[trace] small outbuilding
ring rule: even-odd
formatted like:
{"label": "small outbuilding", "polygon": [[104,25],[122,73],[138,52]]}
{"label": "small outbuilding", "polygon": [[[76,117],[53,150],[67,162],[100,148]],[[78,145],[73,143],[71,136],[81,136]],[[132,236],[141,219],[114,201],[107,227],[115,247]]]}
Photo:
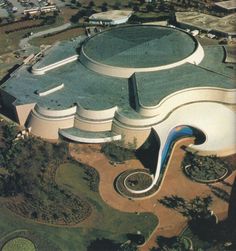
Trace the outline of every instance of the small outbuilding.
{"label": "small outbuilding", "polygon": [[110,25],[116,25],[126,23],[131,16],[133,12],[132,11],[116,10],[112,10],[110,11],[97,13],[90,16],[89,19],[89,23],[93,24]]}

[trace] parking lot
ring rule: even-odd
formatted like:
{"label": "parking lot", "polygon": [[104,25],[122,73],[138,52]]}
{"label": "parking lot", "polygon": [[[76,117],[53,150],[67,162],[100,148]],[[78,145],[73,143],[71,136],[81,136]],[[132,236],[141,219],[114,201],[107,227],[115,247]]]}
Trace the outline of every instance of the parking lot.
{"label": "parking lot", "polygon": [[10,16],[13,16],[18,17],[22,16],[25,9],[37,8],[38,7],[43,7],[49,4],[55,4],[59,7],[61,7],[65,6],[65,2],[63,2],[60,0],[53,0],[49,1],[45,0],[10,0],[12,1],[6,0],[0,0],[0,18],[6,18]]}

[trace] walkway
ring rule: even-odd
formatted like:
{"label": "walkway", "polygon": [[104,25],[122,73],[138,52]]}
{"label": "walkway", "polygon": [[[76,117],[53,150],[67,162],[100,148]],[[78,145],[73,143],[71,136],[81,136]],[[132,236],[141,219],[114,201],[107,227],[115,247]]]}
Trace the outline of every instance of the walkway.
{"label": "walkway", "polygon": [[[184,176],[180,167],[184,155],[184,151],[180,146],[184,144],[187,145],[193,142],[189,139],[184,139],[176,144],[173,150],[173,154],[171,158],[164,182],[159,192],[152,197],[144,200],[129,200],[123,197],[116,192],[113,187],[114,181],[118,174],[127,169],[143,168],[142,164],[137,160],[132,160],[128,161],[124,164],[118,165],[115,167],[110,164],[109,163],[104,155],[99,152],[99,147],[94,145],[78,145],[79,151],[76,151],[75,145],[71,146],[71,153],[74,158],[91,166],[98,170],[100,177],[99,191],[101,196],[106,203],[112,207],[122,211],[131,212],[150,212],[159,217],[159,225],[151,235],[151,237],[140,250],[143,251],[148,251],[151,247],[155,246],[156,237],[162,235],[169,236],[178,235],[182,231],[186,224],[186,219],[173,210],[168,209],[161,205],[157,200],[165,196],[174,195],[178,195],[186,199],[195,197],[197,195],[203,196],[210,194],[212,195],[214,202],[212,208],[219,218],[221,219],[225,218],[228,206],[228,204],[214,196],[206,185],[193,182],[191,180]],[[231,187],[220,184],[216,186],[223,188],[225,191],[230,192]],[[236,172],[226,179],[226,181],[232,184]],[[94,156],[91,158],[91,153]]]}
{"label": "walkway", "polygon": [[52,28],[42,31],[41,31],[30,36],[26,38],[21,39],[19,45],[20,48],[23,49],[27,49],[31,47],[31,45],[29,43],[30,40],[34,38],[49,34],[68,29],[71,25],[71,23],[68,23],[64,24],[60,26]]}

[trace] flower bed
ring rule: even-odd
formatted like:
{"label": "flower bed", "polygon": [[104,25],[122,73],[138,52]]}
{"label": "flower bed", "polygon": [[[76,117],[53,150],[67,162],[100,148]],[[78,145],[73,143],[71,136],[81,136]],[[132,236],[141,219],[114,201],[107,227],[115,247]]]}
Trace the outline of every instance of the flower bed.
{"label": "flower bed", "polygon": [[183,162],[183,168],[186,175],[197,182],[204,183],[212,183],[217,182],[220,180],[224,179],[228,174],[227,164],[219,158],[218,158],[214,156],[199,156],[188,153],[185,158]]}
{"label": "flower bed", "polygon": [[[129,170],[125,171],[118,176],[115,181],[115,187],[116,189],[121,195],[130,199],[143,199],[147,197],[151,196],[157,191],[158,187],[157,185],[154,185],[153,188],[148,191],[144,193],[134,193],[129,190],[129,189],[136,190],[141,190],[150,186],[151,184],[152,179],[148,171],[144,169],[131,169],[133,170]],[[138,178],[139,182],[138,184],[132,183],[134,182],[130,183],[129,182],[130,178],[131,179],[133,180]],[[134,186],[131,185],[134,184]]]}

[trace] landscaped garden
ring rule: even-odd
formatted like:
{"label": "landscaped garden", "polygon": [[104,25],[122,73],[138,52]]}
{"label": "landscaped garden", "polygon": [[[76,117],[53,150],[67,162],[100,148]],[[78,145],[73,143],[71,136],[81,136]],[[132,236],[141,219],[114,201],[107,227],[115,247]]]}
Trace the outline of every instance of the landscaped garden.
{"label": "landscaped garden", "polygon": [[228,173],[228,166],[229,164],[225,162],[221,159],[216,157],[217,156],[199,156],[191,153],[187,153],[182,163],[183,169],[186,175],[192,179],[198,182],[207,183],[215,182],[225,178]]}
{"label": "landscaped garden", "polygon": [[[37,250],[43,250],[38,243],[47,243],[51,250],[78,250],[85,251],[91,242],[97,239],[106,238],[114,241],[119,244],[127,241],[127,234],[133,234],[140,231],[146,239],[157,225],[157,218],[153,215],[149,213],[142,213],[138,214],[130,213],[123,213],[108,206],[101,198],[98,191],[99,176],[95,169],[90,167],[85,164],[76,162],[70,157],[67,144],[63,143],[59,144],[53,144],[45,142],[40,139],[30,137],[16,141],[14,140],[17,133],[17,129],[13,124],[12,126],[5,122],[0,122],[0,168],[2,171],[0,175],[0,190],[1,194],[0,199],[0,244],[9,240],[4,237],[18,229],[30,230],[31,234],[24,237],[33,241]],[[25,236],[13,235],[11,239]]]}
{"label": "landscaped garden", "polygon": [[2,251],[34,251],[36,250],[34,244],[29,240],[25,238],[20,237],[16,237],[16,238],[10,240],[3,246]]}
{"label": "landscaped garden", "polygon": [[152,181],[152,177],[150,175],[149,171],[146,169],[131,169],[123,172],[116,178],[114,186],[119,193],[125,197],[135,199],[147,197],[154,194],[157,191],[158,187],[157,185],[154,185],[151,189],[146,192],[138,193],[132,192],[135,191],[142,190],[147,188],[151,185]]}
{"label": "landscaped garden", "polygon": [[148,188],[152,183],[152,178],[148,173],[141,171],[137,172],[135,172],[127,176],[125,180],[125,184],[128,188],[133,190],[138,191]]}
{"label": "landscaped garden", "polygon": [[135,152],[136,152],[136,141],[135,137],[134,140],[132,143],[128,143],[128,145],[126,145],[124,141],[124,136],[123,139],[119,141],[114,141],[102,144],[101,152],[105,154],[108,159],[113,162],[117,162],[119,163],[123,162],[127,160],[136,158]]}

